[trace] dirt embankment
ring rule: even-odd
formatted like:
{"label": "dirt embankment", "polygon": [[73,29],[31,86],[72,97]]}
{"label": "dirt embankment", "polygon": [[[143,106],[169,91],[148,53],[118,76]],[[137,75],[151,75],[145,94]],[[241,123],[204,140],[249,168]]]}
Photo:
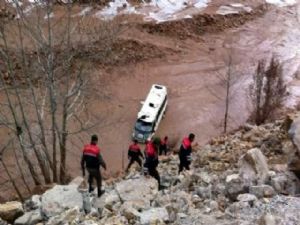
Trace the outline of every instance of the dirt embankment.
{"label": "dirt embankment", "polygon": [[[144,43],[134,40],[127,40],[119,39],[112,44],[109,49],[103,49],[101,45],[96,42],[85,45],[76,46],[70,50],[70,54],[74,56],[74,60],[72,60],[72,70],[76,69],[77,63],[84,64],[84,62],[89,64],[91,63],[100,66],[104,68],[116,66],[122,66],[128,64],[133,64],[150,59],[164,58],[167,54],[176,52],[172,49],[159,47],[149,43]],[[17,82],[21,84],[26,84],[26,79],[24,71],[26,67],[26,73],[30,72],[33,84],[37,83],[39,79],[39,70],[36,64],[37,59],[41,54],[35,51],[29,51],[25,52],[26,65],[24,69],[22,61],[23,55],[19,52],[10,50],[6,55],[9,57],[11,70],[15,76],[11,76],[7,65],[7,61],[0,58],[0,71],[3,75],[3,79],[8,86],[14,83],[12,82]],[[60,48],[56,48],[54,53],[57,63],[62,62],[66,54]]]}
{"label": "dirt embankment", "polygon": [[78,50],[76,50],[75,58],[82,60],[88,60],[100,64],[104,66],[120,66],[128,64],[132,64],[140,62],[148,59],[155,58],[162,58],[166,56],[169,52],[174,52],[174,50],[166,48],[160,48],[152,44],[148,43],[143,43],[139,41],[133,40],[129,40],[119,39],[113,43],[109,51],[104,52],[98,47],[97,43],[90,45],[80,46]]}
{"label": "dirt embankment", "polygon": [[268,9],[268,5],[262,4],[253,9],[251,12],[242,12],[238,14],[218,15],[220,14],[201,14],[197,15],[192,18],[182,19],[184,20],[169,21],[157,24],[153,22],[140,25],[139,28],[142,30],[146,30],[148,33],[153,34],[164,35],[172,37],[177,37],[180,39],[185,39],[192,38],[198,35],[202,35],[206,33],[215,33],[223,31],[230,28],[235,28],[240,26],[244,24],[248,21],[253,20],[263,15]]}
{"label": "dirt embankment", "polygon": [[[137,63],[151,59],[160,59],[165,57],[170,54],[176,53],[180,53],[179,49],[174,49],[160,46],[155,42],[145,42],[142,40],[138,40],[119,38],[114,38],[114,40],[109,40],[107,45],[103,46],[103,41],[97,41],[82,43],[78,43],[73,46],[71,53],[74,57],[74,66],[79,60],[94,64],[99,65],[103,68],[115,66],[120,66]],[[133,27],[138,28],[142,33],[153,34],[157,36],[167,36],[168,38],[185,40],[191,38],[197,39],[200,35],[207,33],[214,33],[223,31],[230,28],[235,28],[240,26],[251,20],[263,15],[267,11],[268,7],[264,4],[256,7],[250,12],[242,12],[238,14],[220,15],[214,14],[200,14],[196,15],[192,18],[161,23],[158,24],[154,22],[146,23],[141,23],[131,22],[126,25],[124,29],[129,30]],[[8,54],[11,59],[11,66],[14,72],[16,80],[20,80],[24,83],[23,75],[22,58],[20,51],[10,48]],[[6,8],[0,8],[0,22],[7,24],[7,26],[14,26],[14,22],[15,14]],[[27,66],[34,74],[36,70],[36,61],[38,53],[35,51],[25,50]],[[5,74],[4,78],[8,86],[13,82],[8,74],[6,63],[0,59],[0,71]],[[63,57],[65,50],[57,46],[54,53],[58,61]],[[105,5],[109,1],[99,1],[101,6]],[[139,1],[134,2],[139,3]]]}

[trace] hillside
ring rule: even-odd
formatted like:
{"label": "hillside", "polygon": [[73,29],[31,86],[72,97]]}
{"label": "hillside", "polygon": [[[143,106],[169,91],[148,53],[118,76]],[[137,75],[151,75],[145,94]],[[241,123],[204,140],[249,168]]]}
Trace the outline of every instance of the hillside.
{"label": "hillside", "polygon": [[290,169],[295,170],[288,161],[295,158],[294,153],[299,151],[300,116],[295,114],[284,119],[259,126],[247,125],[232,134],[212,139],[211,143],[199,148],[193,155],[193,162],[191,170],[178,175],[178,155],[164,156],[160,158],[159,170],[165,190],[158,191],[157,182],[152,178],[143,176],[134,169],[126,176],[110,182],[105,182],[105,194],[100,198],[95,197],[96,193],[89,195],[82,182],[82,178],[78,177],[68,185],[57,185],[40,196],[35,195],[25,202],[23,206],[16,202],[0,205],[0,217],[8,219],[13,219],[25,211],[24,215],[16,220],[14,224],[19,225],[42,223],[48,225],[71,224],[90,225],[103,224],[107,225],[128,224],[211,224],[230,225],[235,224],[256,225],[296,225],[300,223],[300,204],[297,197],[300,190],[300,181]]}
{"label": "hillside", "polygon": [[[1,156],[21,193],[25,198],[33,194],[46,190],[55,180],[50,168],[42,171],[34,151],[36,146],[43,153],[44,148],[49,150],[50,158],[57,156],[57,172],[60,165],[60,150],[55,154],[53,149],[61,144],[57,138],[54,145],[52,139],[63,134],[70,134],[66,143],[66,168],[60,171],[66,172],[66,181],[80,175],[80,159],[83,145],[87,143],[92,133],[97,133],[100,138],[99,144],[108,166],[108,171],[104,173],[105,178],[117,177],[121,174],[127,161],[125,157],[138,111],[152,84],[156,83],[166,85],[168,90],[169,103],[165,119],[161,122],[157,135],[162,136],[168,135],[174,148],[178,147],[183,136],[190,132],[195,132],[199,144],[204,145],[223,132],[223,125],[226,92],[224,77],[230,68],[235,81],[231,88],[228,132],[235,130],[246,123],[252,111],[249,95],[250,83],[260,60],[269,61],[272,56],[276,57],[282,66],[288,93],[283,110],[297,107],[299,103],[299,50],[300,28],[298,19],[299,4],[292,0],[251,0],[243,1],[199,0],[175,1],[171,0],[151,1],[120,0],[110,1],[77,1],[72,4],[62,4],[63,0],[50,4],[49,15],[43,1],[22,1],[6,0],[0,2],[1,10],[0,14],[1,22],[7,33],[7,45],[0,39],[1,53],[10,58],[9,64],[1,54],[0,65],[1,82],[0,95],[0,144],[3,148],[8,146]],[[62,92],[66,90],[67,78],[69,74],[71,82],[82,81],[75,76],[80,74],[85,85],[73,99],[75,103],[70,105],[79,113],[75,116],[71,112],[67,132],[59,131],[64,126],[55,127],[57,133],[51,133],[51,104],[48,100],[50,91],[44,84],[49,82],[42,64],[47,67],[47,56],[48,44],[43,42],[46,38],[48,22],[51,26],[53,37],[51,53],[54,57],[54,69],[58,108],[57,115],[58,124],[62,118]],[[0,202],[19,198],[5,169],[1,164],[0,169]],[[30,137],[23,132],[24,143],[17,137],[19,129],[26,132],[26,127],[14,88],[20,91],[26,117],[35,143],[31,143]],[[238,156],[229,152],[224,155],[228,162],[216,160],[209,165],[213,168],[236,168],[229,161],[238,160]],[[35,182],[24,158],[24,152],[28,154],[28,158],[41,181]],[[66,34],[63,28],[67,27],[68,18],[71,22],[70,48],[65,44]],[[12,107],[18,118],[14,121],[5,91],[9,90],[13,102]],[[44,121],[45,142],[41,137],[37,113]],[[38,100],[36,114],[29,88],[31,84]],[[44,181],[42,172],[50,171],[50,181]],[[21,2],[20,8],[23,13],[17,12],[15,2]],[[19,24],[23,32],[23,39],[19,37]],[[67,72],[60,68],[67,65]],[[20,39],[25,47],[21,49]],[[32,77],[28,83],[28,73]]]}

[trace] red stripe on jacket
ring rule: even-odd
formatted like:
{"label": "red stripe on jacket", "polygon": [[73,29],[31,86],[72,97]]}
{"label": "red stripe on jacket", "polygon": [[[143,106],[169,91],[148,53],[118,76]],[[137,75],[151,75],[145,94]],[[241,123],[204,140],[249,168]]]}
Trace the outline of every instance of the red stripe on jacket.
{"label": "red stripe on jacket", "polygon": [[129,146],[129,150],[133,152],[139,152],[141,150],[138,144],[133,144]]}
{"label": "red stripe on jacket", "polygon": [[182,145],[184,149],[187,149],[191,147],[191,142],[188,137],[185,137],[182,142]]}
{"label": "red stripe on jacket", "polygon": [[152,142],[148,142],[150,143],[147,143],[146,148],[146,152],[148,157],[155,157],[156,155],[156,151],[153,143]]}
{"label": "red stripe on jacket", "polygon": [[94,157],[98,157],[100,153],[100,149],[97,145],[87,144],[89,145],[85,145],[83,150],[83,154],[86,155],[92,156]]}

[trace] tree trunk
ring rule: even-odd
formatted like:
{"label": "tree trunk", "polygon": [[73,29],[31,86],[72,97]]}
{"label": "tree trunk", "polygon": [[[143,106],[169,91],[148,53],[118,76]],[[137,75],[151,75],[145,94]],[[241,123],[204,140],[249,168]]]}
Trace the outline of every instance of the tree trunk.
{"label": "tree trunk", "polygon": [[24,158],[25,161],[31,174],[34,181],[35,185],[41,185],[41,183],[40,179],[37,174],[33,166],[25,149],[23,143],[21,135],[19,134],[18,136],[17,134],[19,142]]}
{"label": "tree trunk", "polygon": [[227,131],[228,116],[230,100],[229,98],[230,98],[231,79],[231,56],[230,56],[228,68],[227,72],[226,89],[226,96],[225,105],[224,122],[224,128],[223,132],[226,133]]}
{"label": "tree trunk", "polygon": [[21,201],[24,201],[24,199],[18,187],[12,177],[11,174],[10,174],[8,169],[6,165],[2,159],[1,162],[9,178],[9,179],[13,186],[15,190]]}
{"label": "tree trunk", "polygon": [[57,141],[56,136],[55,125],[54,120],[55,122],[55,116],[56,115],[52,114],[52,135],[53,147],[52,145],[53,149],[53,169],[52,167],[53,171],[53,181],[56,182],[58,181],[57,170],[57,154],[56,147],[57,147],[56,145]]}
{"label": "tree trunk", "polygon": [[61,159],[60,166],[60,181],[63,183],[67,182],[66,181],[66,145],[68,133],[67,132],[67,98],[66,98],[64,106],[62,123],[63,127],[62,128],[61,140],[60,145],[60,161]]}
{"label": "tree trunk", "polygon": [[31,190],[27,182],[22,169],[21,168],[21,167],[18,157],[16,150],[16,148],[14,148],[14,152],[16,163],[22,179],[25,186],[27,190],[30,195],[32,194]]}

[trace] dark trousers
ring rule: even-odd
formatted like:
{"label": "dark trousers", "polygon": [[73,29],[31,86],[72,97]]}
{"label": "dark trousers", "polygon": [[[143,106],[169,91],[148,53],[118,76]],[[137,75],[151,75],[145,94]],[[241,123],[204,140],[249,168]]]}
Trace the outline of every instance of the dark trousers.
{"label": "dark trousers", "polygon": [[190,170],[190,166],[191,162],[188,160],[188,156],[186,155],[179,155],[180,162],[179,167],[179,173],[183,171],[184,167],[186,170]]}
{"label": "dark trousers", "polygon": [[149,174],[151,176],[157,180],[158,184],[159,188],[160,186],[160,177],[158,172],[156,168],[157,167],[151,168],[152,167],[148,168]]}
{"label": "dark trousers", "polygon": [[95,179],[97,183],[98,196],[102,196],[101,195],[102,179],[100,171],[100,169],[96,169],[88,168],[87,169],[89,173],[88,181],[89,185],[89,192],[92,192],[93,190],[92,183],[93,185],[93,179]]}
{"label": "dark trousers", "polygon": [[126,171],[128,171],[134,162],[137,162],[141,168],[142,166],[142,159],[141,161],[140,157],[131,157],[128,165]]}
{"label": "dark trousers", "polygon": [[146,158],[146,162],[145,162],[144,166],[146,170],[145,175],[149,174],[151,176],[157,180],[159,188],[161,187],[160,181],[160,177],[158,172],[156,168],[157,168],[158,164],[159,163],[157,158],[148,158],[150,157]]}
{"label": "dark trousers", "polygon": [[167,146],[162,145],[161,147],[160,145],[159,151],[159,155],[162,155],[164,152],[164,155],[167,155]]}

